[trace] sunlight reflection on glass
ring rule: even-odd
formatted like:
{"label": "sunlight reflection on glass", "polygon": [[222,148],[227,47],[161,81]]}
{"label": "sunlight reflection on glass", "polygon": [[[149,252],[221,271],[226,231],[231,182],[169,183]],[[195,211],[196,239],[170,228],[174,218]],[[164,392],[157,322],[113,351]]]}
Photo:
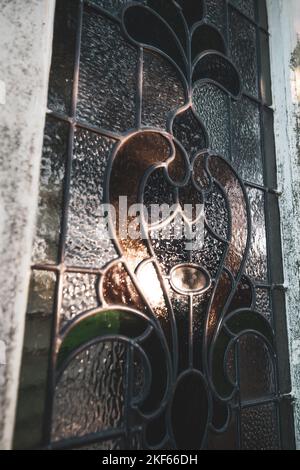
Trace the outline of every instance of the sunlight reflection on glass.
{"label": "sunlight reflection on glass", "polygon": [[143,265],[138,269],[137,276],[142,289],[147,298],[153,307],[164,307],[164,299],[163,295],[157,275],[154,267],[152,263],[148,263]]}

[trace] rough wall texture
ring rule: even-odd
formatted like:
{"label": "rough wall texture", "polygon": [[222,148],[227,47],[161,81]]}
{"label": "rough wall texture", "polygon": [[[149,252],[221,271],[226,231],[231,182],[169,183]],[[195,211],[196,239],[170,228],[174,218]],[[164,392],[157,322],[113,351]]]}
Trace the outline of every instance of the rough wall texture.
{"label": "rough wall texture", "polygon": [[[300,324],[299,303],[300,299],[298,299],[298,304],[295,311],[294,322],[292,326],[292,359],[293,365],[294,387],[297,399],[295,405],[295,417],[298,449],[300,449]],[[296,125],[295,129],[296,133],[297,161],[298,166],[300,169],[300,46],[298,52],[299,56],[298,57],[299,64],[294,72],[297,74],[296,89],[297,99],[298,103],[295,109],[296,119]],[[298,224],[300,224],[300,182],[295,189],[295,202],[297,206],[297,210]],[[300,262],[300,248],[298,244],[298,258],[297,262],[298,278],[299,280]],[[298,293],[300,290],[300,282],[298,282]]]}
{"label": "rough wall texture", "polygon": [[280,199],[282,235],[286,288],[287,286],[287,313],[292,381],[292,394],[295,400],[295,422],[297,446],[300,450],[300,320],[299,316],[300,294],[300,159],[300,136],[299,132],[300,112],[300,87],[300,70],[296,65],[297,59],[297,36],[300,32],[300,0],[268,0],[268,7],[270,28],[271,62],[273,97],[275,109],[275,133],[278,168],[278,181],[282,195]]}
{"label": "rough wall texture", "polygon": [[0,133],[1,137],[0,156],[0,294],[1,301],[0,312],[0,342],[6,345],[6,365],[0,364],[0,448],[9,448],[12,436],[25,314],[27,292],[29,276],[30,257],[37,199],[39,166],[42,143],[50,60],[55,0],[0,0],[0,68]]}

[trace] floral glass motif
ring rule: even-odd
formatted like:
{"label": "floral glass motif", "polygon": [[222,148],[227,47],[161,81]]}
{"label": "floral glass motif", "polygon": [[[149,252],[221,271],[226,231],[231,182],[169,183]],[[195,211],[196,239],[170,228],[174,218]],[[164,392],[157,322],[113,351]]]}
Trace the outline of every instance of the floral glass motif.
{"label": "floral glass motif", "polygon": [[[67,2],[71,12],[68,21],[69,28],[77,28],[77,49],[75,54],[72,103],[66,92],[63,106],[52,106],[49,119],[70,122],[71,147],[66,168],[70,182],[66,189],[58,264],[35,265],[34,269],[56,269],[59,279],[48,402],[51,409],[45,420],[47,446],[54,448],[94,447],[101,449],[236,449],[254,445],[269,448],[280,448],[277,400],[279,395],[266,249],[266,224],[264,208],[263,168],[258,165],[253,169],[249,156],[254,151],[253,160],[262,158],[252,142],[260,142],[259,130],[255,121],[239,122],[239,116],[245,119],[257,112],[257,79],[253,78],[256,51],[247,72],[230,24],[225,25],[226,7],[237,18],[234,31],[245,22],[254,35],[260,30],[254,23],[254,1],[235,2],[231,5],[211,0],[148,0],[136,2],[121,0],[98,0],[93,2]],[[203,249],[190,252],[185,249],[185,240],[165,240],[160,234],[162,228],[144,224],[148,239],[120,238],[116,230],[113,240],[99,241],[98,207],[101,202],[111,203],[119,214],[119,196],[127,196],[129,204],[173,203],[181,212],[185,203],[203,203],[205,208],[205,232]],[[262,434],[260,442],[250,441],[257,426]],[[61,108],[71,108],[71,121],[62,117]],[[53,96],[50,86],[50,103],[57,103],[59,95]],[[262,432],[260,408],[266,414]],[[58,1],[57,16],[63,3]]]}

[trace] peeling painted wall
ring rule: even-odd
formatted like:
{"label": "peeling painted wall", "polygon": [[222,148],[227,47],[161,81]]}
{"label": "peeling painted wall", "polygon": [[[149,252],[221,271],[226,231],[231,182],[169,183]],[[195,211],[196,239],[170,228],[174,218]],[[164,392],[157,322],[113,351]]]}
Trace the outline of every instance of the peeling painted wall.
{"label": "peeling painted wall", "polygon": [[283,191],[280,198],[281,222],[285,276],[287,291],[286,299],[292,383],[292,394],[294,398],[294,410],[297,447],[300,449],[300,319],[299,315],[300,297],[300,135],[299,131],[300,115],[300,100],[299,77],[300,71],[290,59],[298,59],[295,50],[297,43],[297,34],[300,34],[300,0],[268,0],[270,35],[272,84],[275,113],[275,133],[279,190]]}
{"label": "peeling painted wall", "polygon": [[0,0],[0,133],[1,137],[0,154],[0,294],[1,301],[0,312],[0,338],[2,350],[0,368],[0,448],[10,448],[14,419],[27,296],[31,250],[37,200],[39,167],[42,143],[50,61],[55,0]]}

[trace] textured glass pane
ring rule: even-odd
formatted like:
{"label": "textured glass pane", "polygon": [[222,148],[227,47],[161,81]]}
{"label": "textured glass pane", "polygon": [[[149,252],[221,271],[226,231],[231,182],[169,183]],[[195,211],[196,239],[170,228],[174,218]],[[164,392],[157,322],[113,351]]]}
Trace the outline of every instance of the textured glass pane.
{"label": "textured glass pane", "polygon": [[207,197],[205,203],[205,211],[206,221],[209,226],[217,235],[222,237],[223,239],[227,239],[229,227],[228,212],[225,198],[224,197],[216,184],[213,190]]}
{"label": "textured glass pane", "polygon": [[207,147],[207,141],[206,134],[201,124],[190,108],[182,113],[176,116],[174,120],[173,127],[173,133],[174,135],[184,147],[188,154],[191,160],[198,153],[203,149]]}
{"label": "textured glass pane", "polygon": [[[140,3],[143,3],[151,8],[157,12],[171,27],[175,31],[177,36],[181,44],[184,48],[186,45],[186,37],[185,30],[181,15],[179,10],[172,0],[140,0]],[[202,15],[202,9],[200,8],[201,11],[196,11],[196,16],[199,12],[198,20]]]}
{"label": "textured glass pane", "polygon": [[232,232],[231,241],[225,261],[225,265],[235,276],[239,271],[245,254],[247,238],[247,218],[246,207],[243,194],[242,189],[236,176],[226,162],[218,157],[212,157],[209,161],[209,168],[212,174],[223,187],[228,199],[228,203],[231,211],[232,227]]}
{"label": "textured glass pane", "polygon": [[199,250],[194,250],[192,253],[192,261],[204,267],[208,271],[212,278],[214,278],[220,266],[221,260],[225,250],[225,245],[220,241],[212,237],[208,231],[205,231],[204,244],[203,249]]}
{"label": "textured glass pane", "polygon": [[113,14],[117,14],[120,15],[123,7],[132,0],[91,0],[92,3],[99,6],[103,8],[107,11]]}
{"label": "textured glass pane", "polygon": [[206,17],[209,21],[210,22],[217,27],[220,32],[223,33],[223,36],[226,37],[226,5],[224,0],[206,0]]}
{"label": "textured glass pane", "polygon": [[241,338],[239,342],[239,363],[240,385],[241,400],[244,401],[252,400],[270,396],[275,393],[274,374],[274,369],[271,357],[267,347],[262,340],[252,335],[248,335]]}
{"label": "textured glass pane", "polygon": [[258,106],[246,98],[244,98],[239,101],[232,102],[232,160],[235,167],[241,177],[248,181],[263,184],[263,169],[261,149],[260,116]]}
{"label": "textured glass pane", "polygon": [[144,124],[164,129],[166,128],[167,118],[178,108],[184,104],[184,90],[175,68],[165,59],[147,51],[144,52],[143,77],[143,107],[142,120]]}
{"label": "textured glass pane", "polygon": [[270,300],[270,293],[268,289],[256,288],[256,301],[255,310],[262,314],[271,322],[272,314]]}
{"label": "textured glass pane", "polygon": [[208,134],[209,140],[209,147],[216,152],[226,158],[230,159],[230,138],[229,115],[229,100],[227,94],[211,84],[204,85],[196,85],[194,89],[193,99],[193,103],[196,111],[204,124]]}
{"label": "textured glass pane", "polygon": [[241,418],[242,448],[246,450],[275,450],[279,448],[279,441],[277,417],[277,410],[275,405],[271,404],[267,405],[263,405],[250,408],[242,409]]}
{"label": "textured glass pane", "polygon": [[69,126],[65,123],[48,118],[46,122],[43,151],[41,162],[37,226],[32,255],[34,263],[56,263],[58,254],[63,195],[63,182],[65,174],[65,166],[67,155],[67,143]]}
{"label": "textured glass pane", "polygon": [[251,246],[246,268],[247,274],[252,278],[258,280],[267,280],[268,275],[267,272],[267,254],[266,233],[264,209],[264,192],[251,188],[248,192],[250,206],[252,221],[252,229]]}
{"label": "textured glass pane", "polygon": [[48,365],[50,350],[50,343],[54,296],[55,296],[56,274],[45,271],[33,271],[31,277],[26,319],[26,322],[20,380],[20,384],[16,422],[16,429],[14,447],[21,449],[36,447],[41,445],[43,422],[45,407]]}
{"label": "textured glass pane", "polygon": [[137,75],[137,52],[122,39],[119,26],[98,14],[89,10],[84,13],[81,52],[78,104],[77,113],[79,118],[92,124],[111,130],[124,131],[134,126],[135,118],[135,104]]}
{"label": "textured glass pane", "polygon": [[79,451],[86,450],[95,450],[99,451],[112,450],[120,450],[125,449],[125,444],[123,439],[112,439],[114,440],[109,440],[97,443],[86,445],[86,446],[73,449],[71,450],[81,450]]}
{"label": "textured glass pane", "polygon": [[97,293],[99,278],[98,276],[89,274],[73,273],[66,273],[63,277],[63,292],[60,319],[62,325],[66,322],[72,319],[79,314],[97,307],[99,306],[99,302]]}
{"label": "textured glass pane", "polygon": [[175,188],[166,180],[164,169],[160,168],[152,173],[147,180],[143,196],[145,206],[149,208],[149,220],[151,220],[151,204],[159,204],[157,205],[167,204],[172,205],[175,200]]}
{"label": "textured glass pane", "polygon": [[[231,292],[232,283],[228,273],[223,271],[220,276],[216,290],[209,311],[209,320],[208,341],[209,343],[217,327],[217,323],[220,317],[220,313],[222,310]],[[213,371],[214,381],[217,386],[219,390],[223,391],[226,387],[227,382],[224,378],[224,369],[222,365],[224,362],[225,352],[219,352],[217,347],[213,353],[218,356],[218,364],[214,364]]]}
{"label": "textured glass pane", "polygon": [[169,321],[169,314],[164,295],[161,285],[158,278],[157,273],[152,263],[149,263],[139,270],[138,275],[138,281],[143,293],[150,305],[156,317],[162,322],[166,325]]}
{"label": "textured glass pane", "polygon": [[190,253],[186,250],[185,239],[176,236],[178,230],[182,234],[184,229],[183,222],[182,225],[178,222],[176,225],[173,220],[166,229],[170,229],[170,237],[167,237],[166,230],[151,230],[150,237],[151,235],[151,241],[154,252],[163,270],[166,274],[169,273],[170,269],[177,264],[188,262]]}
{"label": "textured glass pane", "polygon": [[125,369],[126,347],[120,343],[107,342],[94,345],[89,347],[75,357],[64,372],[56,388],[52,436],[54,440],[59,440],[73,436],[79,436],[110,429],[117,429],[124,421],[125,377]]}
{"label": "textured glass pane", "polygon": [[[90,345],[75,354],[68,363],[58,381],[56,388],[52,429],[52,439],[61,440],[72,436],[78,437],[97,432],[106,431],[115,431],[129,424],[129,410],[125,410],[125,403],[127,399],[140,397],[145,387],[143,371],[143,365],[140,354],[137,350],[133,351],[133,359],[127,366],[128,346],[124,342],[116,339]],[[127,387],[128,376],[132,378],[132,388]],[[80,340],[80,328],[75,338]],[[127,334],[121,333],[122,337]]]}
{"label": "textured glass pane", "polygon": [[[230,0],[232,4],[238,8],[246,15],[254,19],[255,15],[255,0]],[[259,3],[262,0],[258,0]]]}
{"label": "textured glass pane", "polygon": [[252,294],[252,287],[250,284],[249,280],[245,277],[244,276],[238,286],[230,306],[230,311],[234,311],[239,309],[248,308],[246,307],[251,308],[252,304],[252,299],[253,295]]}
{"label": "textured glass pane", "polygon": [[75,48],[77,20],[78,2],[73,0],[56,1],[56,10],[54,30],[54,36],[52,56],[52,62],[49,86],[48,107],[52,110],[68,114],[70,110],[72,90],[74,70]]}
{"label": "textured glass pane", "polygon": [[107,271],[104,277],[103,282],[102,292],[103,298],[108,305],[119,305],[123,304],[129,307],[135,308],[140,311],[144,310],[145,307],[142,300],[135,287],[128,273],[124,267],[121,263],[116,263]]}
{"label": "textured glass pane", "polygon": [[104,219],[101,216],[100,205],[103,199],[103,193],[104,175],[108,159],[114,145],[114,141],[108,139],[85,130],[77,129],[75,134],[74,151],[74,158],[72,168],[67,240],[66,251],[66,264],[90,267],[101,267],[115,257],[115,251],[111,240],[104,238],[103,234],[105,227]]}
{"label": "textured glass pane", "polygon": [[236,11],[230,11],[230,27],[229,31],[230,43],[230,50],[232,59],[238,70],[241,76],[242,84],[245,90],[255,96],[257,96],[258,89],[257,82],[257,68],[256,45],[256,31],[254,26],[244,19]]}

